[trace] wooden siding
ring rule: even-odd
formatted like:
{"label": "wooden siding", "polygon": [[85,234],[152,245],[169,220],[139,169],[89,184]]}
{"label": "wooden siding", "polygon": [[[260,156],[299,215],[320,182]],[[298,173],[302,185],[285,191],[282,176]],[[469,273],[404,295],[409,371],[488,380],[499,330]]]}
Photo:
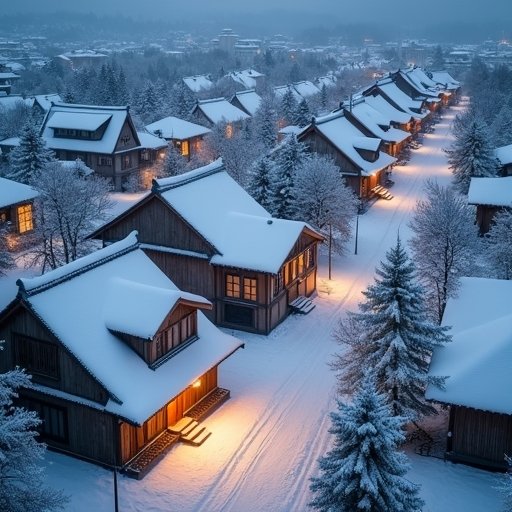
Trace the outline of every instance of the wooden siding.
{"label": "wooden siding", "polygon": [[58,356],[59,376],[58,380],[37,375],[32,376],[34,382],[103,404],[107,403],[109,396],[107,392],[62,345],[29,309],[21,308],[9,317],[0,326],[0,339],[5,339],[4,349],[0,358],[0,373],[13,368],[15,360],[14,351],[15,335],[22,335],[58,346]]}
{"label": "wooden siding", "polygon": [[494,206],[482,205],[477,205],[476,216],[476,224],[479,226],[480,234],[483,235],[489,231],[493,222],[495,216],[497,212],[501,210],[502,208]]}
{"label": "wooden siding", "polygon": [[126,119],[121,130],[119,137],[117,141],[116,146],[114,151],[117,152],[135,148],[138,147],[136,140],[135,134],[130,125],[127,118]]}
{"label": "wooden siding", "polygon": [[213,253],[211,246],[158,197],[154,196],[145,203],[120,219],[102,232],[103,240],[110,241],[117,241],[123,239],[133,230],[139,230],[139,242],[209,254]]}
{"label": "wooden siding", "polygon": [[[214,269],[207,260],[169,253],[156,251],[148,249],[143,250],[148,256],[176,285],[181,290],[197,294],[211,301],[215,301]],[[209,311],[203,311],[208,317]]]}
{"label": "wooden siding", "polygon": [[168,427],[173,425],[185,415],[186,411],[196,404],[200,400],[212,391],[217,388],[217,367],[216,366],[200,377],[201,384],[199,388],[189,387],[186,389],[151,417],[140,427],[136,427],[125,422],[120,423],[121,463],[125,463],[135,455],[149,442]]}
{"label": "wooden siding", "polygon": [[48,446],[71,453],[98,463],[110,465],[114,464],[114,459],[116,447],[115,439],[115,430],[117,426],[117,419],[110,415],[86,406],[36,392],[32,390],[24,390],[21,395],[24,405],[31,400],[35,400],[63,408],[66,412],[67,422],[68,442],[61,442],[44,438],[42,439]]}
{"label": "wooden siding", "polygon": [[479,465],[506,469],[506,464],[504,458],[504,454],[512,454],[512,416],[494,413],[452,405],[450,412],[450,419],[452,432],[451,445],[448,456],[452,459]]}

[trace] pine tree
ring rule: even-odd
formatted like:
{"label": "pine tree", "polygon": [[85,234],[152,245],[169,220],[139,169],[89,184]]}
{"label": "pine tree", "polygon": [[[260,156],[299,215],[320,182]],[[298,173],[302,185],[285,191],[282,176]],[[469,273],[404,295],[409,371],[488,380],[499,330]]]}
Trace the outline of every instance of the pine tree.
{"label": "pine tree", "polygon": [[434,52],[431,69],[435,71],[445,70],[445,62],[442,49],[440,45],[437,45],[434,51]]}
{"label": "pine tree", "polygon": [[495,147],[500,147],[512,144],[512,108],[508,103],[504,103],[490,127],[490,130],[492,134],[493,143]]}
{"label": "pine tree", "polygon": [[273,202],[272,214],[279,218],[294,219],[296,212],[296,201],[294,188],[296,169],[308,156],[306,146],[298,140],[293,134],[274,152],[274,161],[276,165],[276,172],[273,179],[272,189],[273,191]]}
{"label": "pine tree", "polygon": [[484,240],[485,246],[485,253],[489,261],[492,272],[496,278],[509,280],[512,279],[512,211],[504,209],[498,212],[494,218],[493,224],[487,236]]}
{"label": "pine tree", "polygon": [[463,195],[468,193],[471,177],[491,177],[496,176],[498,169],[498,163],[494,155],[494,149],[491,142],[491,137],[485,124],[476,117],[474,117],[466,128],[460,132],[455,132],[455,141],[450,148],[446,152],[448,156],[448,162],[453,174],[453,184]]}
{"label": "pine tree", "polygon": [[256,137],[263,145],[266,150],[270,150],[275,146],[277,139],[277,117],[274,96],[267,94],[262,96],[260,105],[252,120]]}
{"label": "pine tree", "polygon": [[293,124],[297,116],[298,110],[298,104],[296,99],[292,91],[291,87],[288,87],[286,91],[283,95],[281,99],[281,117],[283,117],[287,125]]}
{"label": "pine tree", "polygon": [[40,137],[38,128],[33,123],[29,121],[23,128],[21,133],[19,146],[15,147],[9,154],[9,168],[6,177],[15,181],[27,184],[31,183],[38,172],[52,159],[53,153],[46,146],[44,140]]}
{"label": "pine tree", "polygon": [[272,209],[272,178],[275,173],[275,166],[271,159],[267,157],[261,157],[253,166],[248,187],[248,191],[259,204],[269,211]]}
{"label": "pine tree", "polygon": [[193,94],[183,81],[181,78],[173,85],[169,108],[172,115],[185,120],[189,119],[191,110],[193,109],[196,100]]}
{"label": "pine tree", "polygon": [[183,173],[187,170],[187,163],[185,159],[179,152],[173,144],[169,144],[166,156],[163,163],[161,171],[159,174],[163,177],[168,177],[175,176],[179,175]]}
{"label": "pine tree", "polygon": [[393,416],[384,396],[378,393],[372,375],[367,373],[351,404],[337,402],[339,411],[331,413],[331,427],[329,431],[334,437],[334,448],[319,460],[320,476],[311,479],[310,489],[315,495],[309,506],[322,512],[354,512],[358,511],[371,512],[418,512],[424,504],[418,495],[419,486],[404,478],[409,467],[406,456],[396,448],[404,441],[403,426],[404,418]]}
{"label": "pine tree", "polygon": [[299,104],[298,108],[297,115],[294,122],[297,126],[304,127],[311,122],[311,112],[307,101],[304,97]]}
{"label": "pine tree", "polygon": [[126,81],[126,78],[123,67],[120,68],[117,78],[117,95],[118,105],[123,106],[128,105],[129,101],[129,94]]}
{"label": "pine tree", "polygon": [[427,320],[427,311],[423,298],[424,292],[416,280],[415,268],[398,238],[396,245],[386,253],[386,258],[376,270],[375,282],[363,292],[365,299],[359,306],[359,312],[351,313],[349,323],[341,323],[336,335],[337,340],[351,348],[335,359],[333,367],[340,372],[339,379],[342,392],[352,392],[360,385],[366,368],[373,368],[378,389],[386,396],[394,414],[415,420],[424,415],[435,413],[435,409],[423,399],[427,384],[443,386],[443,379],[427,375],[433,349],[450,341],[446,328],[434,324]]}
{"label": "pine tree", "polygon": [[35,413],[13,405],[13,399],[17,397],[17,391],[23,387],[31,387],[30,377],[22,370],[17,369],[0,375],[0,510],[8,512],[49,512],[63,509],[69,500],[61,492],[53,490],[44,486],[44,473],[40,463],[44,456],[45,446],[37,442],[36,438],[38,434],[36,429],[40,422]]}
{"label": "pine tree", "polygon": [[322,108],[322,109],[326,109],[328,100],[327,89],[326,85],[324,82],[321,88],[320,99],[320,104]]}

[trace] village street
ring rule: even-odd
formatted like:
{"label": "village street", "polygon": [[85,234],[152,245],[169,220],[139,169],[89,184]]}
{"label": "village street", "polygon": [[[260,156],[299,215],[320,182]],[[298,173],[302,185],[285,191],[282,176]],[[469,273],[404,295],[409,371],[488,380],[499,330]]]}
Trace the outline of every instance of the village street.
{"label": "village street", "polygon": [[[399,233],[405,242],[410,238],[409,220],[426,178],[433,178],[444,184],[449,184],[450,174],[442,148],[449,146],[451,122],[459,106],[446,112],[433,134],[426,135],[423,147],[413,152],[409,164],[393,169],[392,201],[378,200],[359,220],[358,254],[354,255],[354,239],[350,243],[347,256],[334,256],[332,281],[327,280],[327,259],[324,254],[321,259],[316,307],[308,316],[291,316],[267,337],[236,332],[247,345],[220,366],[220,385],[231,390],[231,399],[204,423],[213,434],[200,448],[179,444],[141,482],[119,476],[119,498],[121,511],[215,512],[306,511],[309,498],[309,479],[317,470],[316,460],[329,449],[329,411],[333,410],[335,378],[327,365],[339,348],[330,337],[340,318],[357,307],[361,292],[372,280],[375,268]],[[494,487],[497,478],[490,473],[413,455],[410,479],[422,485],[422,496],[426,502],[425,512],[498,510],[500,497]],[[47,453],[49,483],[73,495],[70,510],[103,512],[113,510],[112,472],[65,456]]]}

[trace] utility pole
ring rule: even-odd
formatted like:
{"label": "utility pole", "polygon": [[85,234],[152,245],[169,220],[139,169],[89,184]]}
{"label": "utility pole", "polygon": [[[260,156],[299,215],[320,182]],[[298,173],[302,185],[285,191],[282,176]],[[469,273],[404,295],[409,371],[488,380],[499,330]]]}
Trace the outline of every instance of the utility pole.
{"label": "utility pole", "polygon": [[329,238],[328,259],[328,279],[331,280],[332,272],[332,225],[330,222],[329,227]]}

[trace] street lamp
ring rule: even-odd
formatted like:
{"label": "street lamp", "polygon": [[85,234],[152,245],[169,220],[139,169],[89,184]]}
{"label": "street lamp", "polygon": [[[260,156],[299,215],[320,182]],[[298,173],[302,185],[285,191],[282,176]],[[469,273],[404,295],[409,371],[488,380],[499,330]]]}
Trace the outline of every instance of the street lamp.
{"label": "street lamp", "polygon": [[355,239],[355,247],[354,254],[357,255],[358,251],[358,230],[359,216],[361,212],[361,202],[359,199],[358,203],[356,215],[356,220]]}

